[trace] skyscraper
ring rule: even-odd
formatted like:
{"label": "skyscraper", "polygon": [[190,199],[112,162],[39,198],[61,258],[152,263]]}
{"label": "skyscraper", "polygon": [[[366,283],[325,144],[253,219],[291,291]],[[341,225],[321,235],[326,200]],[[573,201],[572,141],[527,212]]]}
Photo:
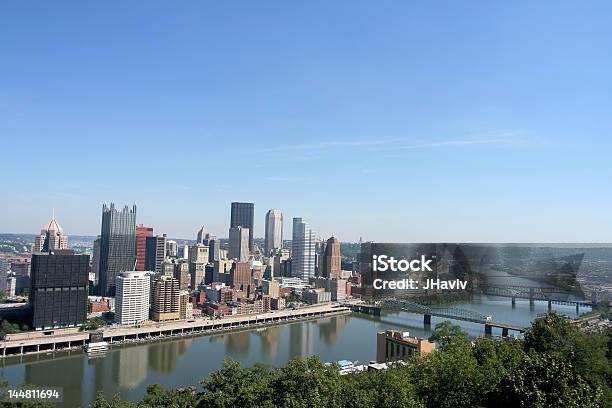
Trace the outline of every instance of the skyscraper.
{"label": "skyscraper", "polygon": [[124,325],[134,325],[142,322],[148,319],[149,313],[149,306],[151,286],[150,283],[150,275],[145,272],[123,272],[116,277],[116,292],[115,315],[115,322]]}
{"label": "skyscraper", "polygon": [[166,257],[166,233],[161,236],[151,236],[146,238],[146,247],[145,266],[145,270],[150,271],[161,272],[161,268],[162,264]]}
{"label": "skyscraper", "polygon": [[52,219],[44,226],[43,226],[39,235],[35,239],[35,243],[33,248],[33,252],[46,252],[59,249],[68,249],[67,240],[67,236],[65,236],[63,230],[56,220],[53,212]]}
{"label": "skyscraper", "polygon": [[166,254],[168,257],[177,258],[178,256],[178,244],[176,241],[172,240],[167,240],[166,243]]}
{"label": "skyscraper", "polygon": [[67,250],[58,250],[47,253],[32,254],[31,284],[30,288],[29,301],[32,308],[32,327],[37,330],[80,326],[85,321],[87,312],[89,255],[75,255],[73,251]]}
{"label": "skyscraper", "polygon": [[127,205],[120,211],[115,209],[114,203],[110,203],[110,208],[103,204],[100,250],[100,271],[99,286],[102,295],[109,296],[114,296],[116,277],[119,272],[128,271],[132,271],[134,267],[135,253],[135,245],[136,205],[134,204],[131,210]]}
{"label": "skyscraper", "polygon": [[214,235],[210,234],[206,234],[206,237],[204,241],[205,245],[209,245],[209,262],[213,262],[220,259],[220,240]]}
{"label": "skyscraper", "polygon": [[101,239],[99,235],[93,242],[93,251],[91,265],[91,271],[95,277],[94,283],[97,285],[99,281],[100,269],[100,245]]}
{"label": "skyscraper", "polygon": [[249,258],[249,229],[241,226],[238,226],[230,228],[229,233],[229,252],[228,257],[231,259],[236,259],[241,262],[246,262]]}
{"label": "skyscraper", "polygon": [[200,230],[198,232],[196,238],[196,243],[198,243],[203,244],[206,236],[207,234],[206,230],[204,226],[202,226]]}
{"label": "skyscraper", "polygon": [[248,246],[249,252],[253,250],[254,222],[254,203],[231,202],[231,211],[230,228],[241,226],[249,229],[249,237]]}
{"label": "skyscraper", "polygon": [[315,234],[307,223],[301,218],[293,218],[292,243],[292,276],[297,277],[307,282],[310,278],[315,276],[315,253],[316,239]]}
{"label": "skyscraper", "polygon": [[269,256],[272,251],[276,249],[280,249],[282,247],[283,233],[283,216],[280,210],[276,209],[271,209],[266,213],[265,224],[265,255]]}
{"label": "skyscraper", "polygon": [[170,320],[179,319],[179,281],[173,277],[165,276],[160,276],[152,283],[151,314],[151,319],[157,321]]}
{"label": "skyscraper", "polygon": [[322,273],[324,277],[335,279],[341,279],[341,263],[340,242],[336,237],[332,236],[327,241],[324,247],[323,262],[323,269]]}
{"label": "skyscraper", "polygon": [[145,271],[146,269],[145,263],[146,251],[146,238],[153,236],[154,231],[152,227],[149,227],[141,225],[137,226],[135,231],[136,237],[135,250],[136,264],[135,271]]}

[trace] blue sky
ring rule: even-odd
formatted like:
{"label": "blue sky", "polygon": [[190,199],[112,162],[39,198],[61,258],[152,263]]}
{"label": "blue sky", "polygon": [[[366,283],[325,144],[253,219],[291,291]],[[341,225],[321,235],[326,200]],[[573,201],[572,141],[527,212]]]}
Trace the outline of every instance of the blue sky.
{"label": "blue sky", "polygon": [[256,236],[262,236],[264,214],[270,207],[283,210],[289,236],[291,216],[304,216],[323,237],[335,233],[341,240],[412,241],[587,241],[612,241],[612,34],[610,2],[491,2],[325,1],[37,2],[5,1],[0,4],[0,135],[2,155],[2,204],[0,232],[36,232],[49,217],[52,209],[68,234],[99,234],[102,202],[138,203],[138,221],[175,237],[193,237],[201,224],[221,236],[227,236],[230,201],[253,201],[256,205]]}

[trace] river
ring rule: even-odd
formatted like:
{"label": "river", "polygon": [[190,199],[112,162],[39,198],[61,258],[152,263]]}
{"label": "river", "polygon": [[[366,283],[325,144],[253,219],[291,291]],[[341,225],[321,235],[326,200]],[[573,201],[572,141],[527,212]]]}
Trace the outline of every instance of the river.
{"label": "river", "polygon": [[[163,339],[148,343],[114,346],[104,357],[90,359],[80,351],[60,352],[53,355],[32,355],[20,357],[8,357],[0,362],[0,378],[14,386],[25,383],[40,386],[60,386],[64,388],[64,407],[74,407],[91,403],[99,390],[109,397],[118,393],[122,398],[137,401],[145,394],[147,385],[157,383],[168,388],[198,384],[209,373],[220,368],[224,358],[234,358],[247,367],[259,362],[279,367],[291,358],[319,355],[322,361],[329,362],[345,359],[367,362],[376,358],[376,332],[388,329],[399,329],[419,337],[428,337],[431,330],[423,326],[423,316],[401,312],[376,317],[354,314],[243,331],[186,338]],[[509,298],[474,297],[471,302],[457,303],[452,306],[491,315],[499,322],[527,325],[539,314],[547,311],[547,302],[536,302],[531,309],[528,301],[518,299],[513,309]],[[473,337],[484,335],[484,326],[477,324],[456,321]],[[572,317],[576,317],[576,309],[572,306],[553,305],[554,310]],[[433,317],[431,328],[444,319]],[[501,334],[499,329],[492,334]]]}

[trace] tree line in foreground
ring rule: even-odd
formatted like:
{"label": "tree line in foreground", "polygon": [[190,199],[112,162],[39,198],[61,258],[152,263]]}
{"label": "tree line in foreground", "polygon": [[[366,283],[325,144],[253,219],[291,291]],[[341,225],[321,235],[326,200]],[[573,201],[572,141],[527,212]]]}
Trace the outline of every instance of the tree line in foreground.
{"label": "tree line in foreground", "polygon": [[612,332],[593,334],[584,332],[556,314],[534,321],[523,340],[470,339],[459,327],[446,322],[437,325],[432,337],[440,346],[437,351],[423,357],[416,357],[383,371],[365,372],[341,376],[336,365],[325,365],[316,357],[290,360],[284,367],[274,368],[258,364],[247,368],[232,360],[226,360],[221,368],[202,381],[199,391],[194,387],[166,391],[158,385],[149,386],[146,394],[140,402],[127,402],[116,396],[109,400],[100,394],[90,407],[97,408],[176,407],[286,407],[297,408],[328,407],[332,408],[383,407],[432,407],[555,407],[574,408],[612,406]]}

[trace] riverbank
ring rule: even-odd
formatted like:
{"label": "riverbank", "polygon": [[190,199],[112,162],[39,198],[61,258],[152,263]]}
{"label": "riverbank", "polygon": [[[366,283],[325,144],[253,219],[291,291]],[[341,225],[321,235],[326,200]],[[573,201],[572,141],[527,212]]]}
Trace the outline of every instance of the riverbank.
{"label": "riverbank", "polygon": [[[291,310],[276,311],[262,314],[233,316],[214,320],[199,318],[183,321],[174,321],[162,323],[154,323],[133,327],[112,327],[102,329],[104,340],[111,344],[135,343],[144,342],[159,338],[186,337],[197,335],[204,335],[212,333],[276,325],[293,321],[310,320],[349,313],[351,309],[333,304],[326,304]],[[42,332],[31,332],[14,335],[9,339],[0,343],[0,353],[3,357],[42,353],[46,353],[83,348],[89,341],[89,332],[69,329],[53,331],[51,335],[46,335]]]}

